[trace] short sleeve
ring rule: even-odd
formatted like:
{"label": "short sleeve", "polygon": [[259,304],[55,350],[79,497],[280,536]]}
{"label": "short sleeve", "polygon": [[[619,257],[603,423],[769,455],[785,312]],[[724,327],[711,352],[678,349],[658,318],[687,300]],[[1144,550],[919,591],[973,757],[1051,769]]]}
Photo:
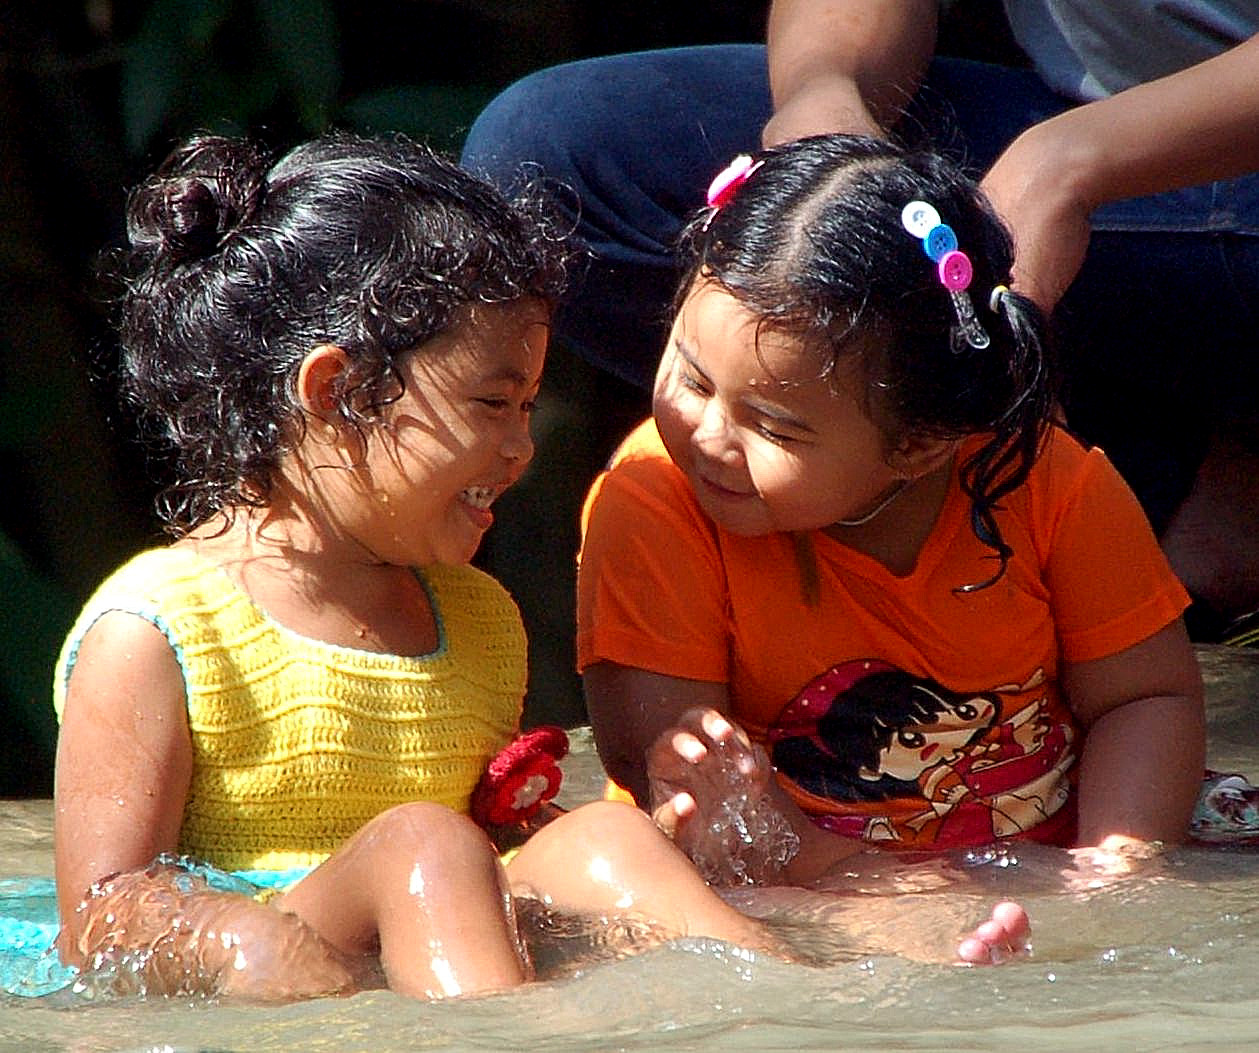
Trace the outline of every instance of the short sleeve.
{"label": "short sleeve", "polygon": [[661,451],[660,455],[623,460],[596,480],[587,498],[583,515],[583,539],[578,569],[577,650],[579,670],[604,660],[666,675],[716,682],[728,680],[729,660],[726,578],[714,529],[699,509],[684,478]]}
{"label": "short sleeve", "polygon": [[1059,434],[1046,454],[1051,459],[1047,485],[1049,491],[1034,495],[1048,512],[1036,518],[1046,529],[1040,541],[1062,655],[1069,662],[1089,661],[1115,654],[1146,639],[1179,617],[1190,599],[1173,572],[1135,496],[1100,449],[1083,450],[1071,440]]}

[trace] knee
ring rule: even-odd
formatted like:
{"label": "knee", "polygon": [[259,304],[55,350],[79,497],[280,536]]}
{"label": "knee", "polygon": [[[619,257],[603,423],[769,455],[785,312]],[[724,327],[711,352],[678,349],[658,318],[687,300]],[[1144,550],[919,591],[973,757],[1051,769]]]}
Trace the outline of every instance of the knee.
{"label": "knee", "polygon": [[648,815],[635,806],[623,802],[598,800],[582,805],[555,822],[550,824],[536,835],[551,832],[569,839],[579,839],[603,846],[613,844],[620,847],[664,839],[664,835]]}
{"label": "knee", "polygon": [[508,86],[488,104],[474,122],[465,139],[461,161],[464,166],[490,178],[501,185],[515,178],[522,162],[535,162],[553,176],[558,166],[567,164],[568,148],[563,143],[571,137],[571,124],[581,118],[575,109],[585,75],[573,69],[580,63],[538,70]]}
{"label": "knee", "polygon": [[511,84],[487,104],[469,130],[462,149],[461,164],[503,186],[516,181],[523,163],[537,164],[544,176],[577,187],[592,171],[592,165],[582,162],[598,151],[603,165],[609,156],[615,156],[626,138],[624,129],[635,122],[634,94],[608,88],[610,83],[622,83],[631,76],[640,93],[644,91],[633,56],[608,56],[575,61],[538,70]]}
{"label": "knee", "polygon": [[368,822],[355,839],[368,849],[378,849],[382,855],[402,859],[414,859],[431,856],[449,859],[459,858],[498,857],[485,832],[469,818],[443,805],[424,801],[417,801],[394,806]]}

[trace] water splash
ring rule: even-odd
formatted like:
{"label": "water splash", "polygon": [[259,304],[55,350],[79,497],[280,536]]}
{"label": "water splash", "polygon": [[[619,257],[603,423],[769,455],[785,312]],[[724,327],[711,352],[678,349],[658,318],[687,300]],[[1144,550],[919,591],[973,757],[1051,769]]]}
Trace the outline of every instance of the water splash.
{"label": "water splash", "polygon": [[[768,780],[772,778],[772,767],[761,746],[753,746],[751,753],[741,744],[729,741],[713,742],[708,748],[706,784],[714,788],[711,793],[693,793],[702,814],[693,821],[696,828],[686,834],[685,850],[708,883],[718,886],[762,885],[773,883],[800,850],[800,839],[768,790]],[[665,789],[653,787],[653,799]]]}

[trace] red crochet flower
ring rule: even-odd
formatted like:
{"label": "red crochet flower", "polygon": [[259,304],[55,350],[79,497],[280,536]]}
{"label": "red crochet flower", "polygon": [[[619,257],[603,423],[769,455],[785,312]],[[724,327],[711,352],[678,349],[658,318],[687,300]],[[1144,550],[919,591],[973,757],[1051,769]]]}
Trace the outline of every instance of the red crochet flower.
{"label": "red crochet flower", "polygon": [[472,818],[481,825],[501,825],[526,820],[533,817],[543,805],[557,794],[563,776],[557,762],[567,754],[569,745],[565,730],[556,726],[539,726],[521,734],[504,748],[490,763],[472,795],[470,810]]}

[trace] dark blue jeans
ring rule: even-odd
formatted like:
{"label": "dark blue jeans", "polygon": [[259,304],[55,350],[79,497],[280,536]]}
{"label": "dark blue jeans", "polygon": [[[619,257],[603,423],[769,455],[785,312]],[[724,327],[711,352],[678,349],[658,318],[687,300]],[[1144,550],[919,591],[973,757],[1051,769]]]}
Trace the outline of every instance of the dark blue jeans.
{"label": "dark blue jeans", "polygon": [[[626,54],[566,64],[530,75],[509,88],[484,111],[467,136],[463,162],[505,186],[528,160],[575,192],[577,231],[594,255],[588,274],[557,320],[557,333],[595,366],[642,389],[648,389],[663,342],[676,281],[673,241],[684,218],[701,204],[709,179],[736,154],[755,149],[771,108],[763,46],[725,45]],[[1230,421],[1248,438],[1255,432],[1254,392],[1259,369],[1259,176],[1119,203],[1098,210],[1086,264],[1055,314],[1069,422],[1082,437],[1107,449],[1159,528],[1185,494],[1213,426]],[[1020,131],[1072,104],[1048,90],[1034,73],[961,60],[937,59],[897,133],[906,141],[933,145],[979,175]]]}

